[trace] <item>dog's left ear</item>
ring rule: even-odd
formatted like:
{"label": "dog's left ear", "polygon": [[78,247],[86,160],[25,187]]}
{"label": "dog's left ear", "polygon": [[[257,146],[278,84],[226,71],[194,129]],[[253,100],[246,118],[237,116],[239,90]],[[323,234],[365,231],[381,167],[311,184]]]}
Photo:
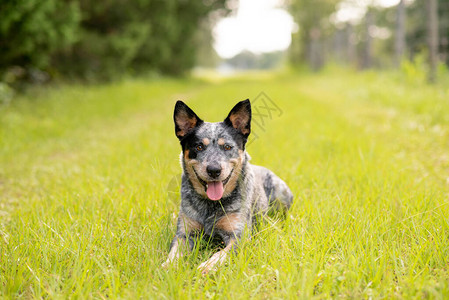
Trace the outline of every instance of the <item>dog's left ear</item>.
{"label": "dog's left ear", "polygon": [[246,100],[238,102],[233,108],[230,112],[228,116],[224,121],[225,124],[234,128],[239,132],[246,138],[250,135],[251,115],[251,105],[249,99]]}

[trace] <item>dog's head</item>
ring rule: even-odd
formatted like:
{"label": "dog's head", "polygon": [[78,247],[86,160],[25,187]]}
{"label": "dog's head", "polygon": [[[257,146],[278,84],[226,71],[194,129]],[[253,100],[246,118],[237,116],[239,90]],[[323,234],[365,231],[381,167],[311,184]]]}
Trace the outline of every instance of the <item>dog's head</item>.
{"label": "dog's head", "polygon": [[181,143],[183,154],[182,159],[184,168],[191,182],[197,193],[211,200],[218,200],[229,195],[235,188],[245,160],[245,145],[250,134],[251,112],[250,100],[245,100],[236,104],[227,117],[223,122],[213,123],[203,122],[183,101],[177,101],[174,112],[175,132]]}

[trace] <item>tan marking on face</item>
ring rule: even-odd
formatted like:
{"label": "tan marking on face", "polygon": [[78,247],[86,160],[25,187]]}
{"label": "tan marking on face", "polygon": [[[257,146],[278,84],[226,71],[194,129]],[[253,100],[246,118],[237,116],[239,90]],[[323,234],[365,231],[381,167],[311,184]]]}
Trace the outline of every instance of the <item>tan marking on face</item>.
{"label": "tan marking on face", "polygon": [[198,179],[193,168],[194,168],[194,166],[198,164],[198,161],[194,159],[190,159],[192,160],[186,160],[186,170],[188,174],[188,178],[189,178],[196,192],[202,196],[207,197],[204,186],[202,184]]}
{"label": "tan marking on face", "polygon": [[207,146],[208,145],[210,144],[210,140],[207,138],[203,138],[202,143],[203,141],[203,144]]}
{"label": "tan marking on face", "polygon": [[225,140],[223,138],[219,138],[217,142],[219,146],[220,145],[224,145],[225,144]]}
{"label": "tan marking on face", "polygon": [[180,220],[180,226],[182,227],[181,229],[185,234],[189,234],[190,232],[203,229],[203,225],[198,222],[195,220],[185,215],[184,213],[180,212],[179,216]]}
{"label": "tan marking on face", "polygon": [[237,229],[240,224],[241,218],[241,214],[239,213],[232,213],[224,216],[215,224],[216,228],[229,232],[233,232]]}
{"label": "tan marking on face", "polygon": [[224,197],[225,197],[232,193],[232,192],[235,188],[241,172],[244,159],[244,152],[241,150],[239,150],[239,158],[229,159],[230,163],[234,165],[232,167],[233,169],[232,174],[224,188],[223,198]]}
{"label": "tan marking on face", "polygon": [[207,197],[204,186],[201,183],[198,179],[195,173],[193,168],[199,163],[198,160],[194,159],[190,159],[188,158],[189,150],[185,150],[184,156],[184,160],[187,173],[190,180],[193,186],[197,193],[203,196]]}
{"label": "tan marking on face", "polygon": [[189,159],[189,150],[185,150],[184,157],[184,161],[186,165],[186,166],[190,166],[190,167],[197,164],[199,162],[195,159]]}

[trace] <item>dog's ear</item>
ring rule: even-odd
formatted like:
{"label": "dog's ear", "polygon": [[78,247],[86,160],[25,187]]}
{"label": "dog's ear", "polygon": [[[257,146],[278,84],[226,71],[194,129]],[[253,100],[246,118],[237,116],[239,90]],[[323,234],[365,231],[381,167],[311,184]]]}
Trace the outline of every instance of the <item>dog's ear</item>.
{"label": "dog's ear", "polygon": [[175,104],[174,114],[175,132],[177,137],[181,140],[187,133],[196,127],[202,124],[204,122],[183,102],[179,100]]}
{"label": "dog's ear", "polygon": [[225,124],[234,128],[246,138],[250,135],[251,115],[251,105],[249,99],[238,102],[233,108],[230,112],[228,116],[224,121]]}

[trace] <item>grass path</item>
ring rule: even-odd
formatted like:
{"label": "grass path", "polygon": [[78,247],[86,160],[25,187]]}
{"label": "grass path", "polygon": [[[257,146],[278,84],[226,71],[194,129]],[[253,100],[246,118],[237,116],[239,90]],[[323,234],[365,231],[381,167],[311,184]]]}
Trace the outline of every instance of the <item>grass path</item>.
{"label": "grass path", "polygon": [[[235,298],[323,298],[332,297],[355,298],[448,298],[449,293],[449,90],[444,87],[431,87],[405,82],[393,74],[330,72],[322,75],[304,75],[266,74],[224,79],[152,80],[133,80],[95,87],[77,86],[34,92],[0,109],[0,295],[6,297],[156,298],[160,299]],[[253,125],[253,135],[258,137],[247,147],[254,163],[269,167],[287,181],[295,196],[295,202],[286,221],[268,219],[252,240],[243,240],[240,252],[224,267],[211,276],[202,277],[196,267],[216,250],[206,245],[167,270],[159,268],[167,255],[170,241],[175,231],[175,217],[179,204],[172,182],[180,172],[178,159],[180,149],[173,130],[172,113],[175,100],[184,99],[204,120],[221,121],[236,102],[248,98],[253,100],[262,90],[281,109],[268,118],[255,117],[261,126]],[[265,113],[260,99],[252,105],[260,113]]]}

